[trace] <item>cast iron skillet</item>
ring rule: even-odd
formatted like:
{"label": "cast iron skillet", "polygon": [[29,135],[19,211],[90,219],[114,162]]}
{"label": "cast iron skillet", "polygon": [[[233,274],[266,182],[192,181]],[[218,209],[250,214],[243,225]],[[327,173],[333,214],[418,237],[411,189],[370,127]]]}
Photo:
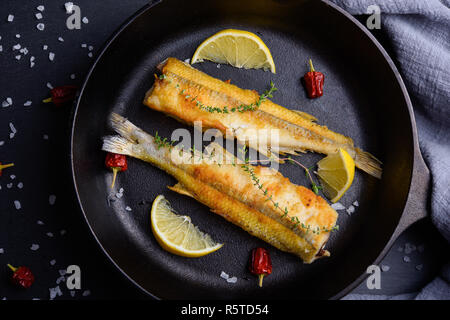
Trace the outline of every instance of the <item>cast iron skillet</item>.
{"label": "cast iron skillet", "polygon": [[[96,240],[110,260],[135,284],[151,296],[164,299],[305,298],[340,298],[364,279],[367,267],[380,261],[399,234],[408,226],[425,215],[425,196],[429,176],[418,149],[416,130],[410,100],[399,74],[392,61],[374,38],[355,19],[327,1],[302,1],[242,0],[212,1],[206,0],[168,1],[143,9],[122,26],[108,43],[92,68],[83,87],[74,115],[71,146],[71,157],[74,182],[82,212]],[[242,70],[206,62],[194,66],[222,80],[229,79],[238,86],[263,91],[271,79],[279,89],[273,100],[281,105],[313,114],[331,129],[353,138],[356,145],[376,155],[384,162],[383,178],[378,180],[358,171],[351,189],[340,202],[347,206],[357,199],[360,205],[352,216],[341,210],[338,222],[341,230],[333,233],[327,246],[333,255],[306,266],[295,256],[281,252],[222,219],[194,200],[169,191],[165,186],[174,184],[175,180],[162,171],[136,159],[129,159],[129,171],[119,175],[115,188],[124,188],[124,197],[108,204],[107,198],[110,191],[111,173],[103,166],[105,154],[101,150],[102,136],[112,133],[107,125],[107,116],[113,111],[123,115],[148,132],[170,137],[172,131],[183,126],[174,120],[149,109],[142,104],[143,96],[152,84],[156,65],[169,56],[187,60],[203,39],[224,28],[245,29],[259,34],[271,50],[277,67],[277,75],[259,70]],[[162,250],[151,233],[149,215],[152,200],[161,192],[169,199],[176,210],[190,216],[195,224],[226,245],[215,253],[196,259],[179,257]],[[265,279],[263,289],[256,285],[256,278],[246,270],[250,249],[259,246],[267,247],[272,255],[273,273]],[[307,61],[311,56],[318,70],[326,75],[324,97],[308,100],[299,79],[307,70]],[[308,185],[303,172],[293,165],[285,164],[280,171],[297,184]],[[305,164],[312,165],[323,156],[310,153],[299,157]],[[237,284],[230,284],[220,277],[221,271],[238,278]],[[126,205],[132,207],[131,212],[125,210]]]}

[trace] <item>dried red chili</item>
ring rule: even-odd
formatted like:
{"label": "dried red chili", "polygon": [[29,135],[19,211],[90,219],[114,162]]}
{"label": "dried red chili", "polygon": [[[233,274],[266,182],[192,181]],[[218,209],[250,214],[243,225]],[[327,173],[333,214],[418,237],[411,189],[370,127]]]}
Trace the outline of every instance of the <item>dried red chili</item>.
{"label": "dried red chili", "polygon": [[2,170],[6,168],[14,166],[14,163],[11,163],[3,165],[2,164],[0,161],[0,177],[2,174]]}
{"label": "dried red chili", "polygon": [[308,95],[309,98],[315,98],[319,97],[323,95],[324,75],[323,73],[316,71],[315,70],[313,66],[312,61],[313,60],[309,59],[310,71],[305,74],[304,77],[304,81],[305,85]]}
{"label": "dried red chili", "polygon": [[71,102],[75,99],[78,87],[73,85],[65,85],[63,86],[59,86],[54,88],[50,91],[51,97],[44,100],[42,101],[45,103],[53,102],[55,106],[59,107],[64,105],[69,102]]}
{"label": "dried red chili", "polygon": [[16,268],[9,264],[6,265],[13,271],[12,282],[24,288],[29,288],[33,283],[35,279],[34,275],[28,267],[21,266],[17,268]]}
{"label": "dried red chili", "polygon": [[264,276],[271,274],[272,270],[272,266],[271,259],[269,253],[266,249],[260,247],[252,250],[251,259],[249,268],[251,273],[258,275],[259,279],[259,286],[262,287],[262,283]]}
{"label": "dried red chili", "polygon": [[113,188],[115,183],[116,177],[118,172],[126,171],[127,169],[127,160],[125,155],[118,154],[112,153],[107,153],[106,157],[105,162],[106,167],[111,168],[114,174],[112,183],[111,188]]}

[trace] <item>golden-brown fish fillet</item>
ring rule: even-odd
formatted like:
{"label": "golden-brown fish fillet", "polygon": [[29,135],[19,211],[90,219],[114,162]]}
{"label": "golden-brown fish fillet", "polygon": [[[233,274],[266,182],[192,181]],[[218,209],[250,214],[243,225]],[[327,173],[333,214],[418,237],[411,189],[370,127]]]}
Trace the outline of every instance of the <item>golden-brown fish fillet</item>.
{"label": "golden-brown fish fillet", "polygon": [[[332,131],[325,126],[317,125],[314,117],[306,113],[289,110],[268,100],[263,101],[256,110],[243,112],[231,112],[232,109],[242,105],[250,105],[258,100],[260,95],[255,91],[243,89],[210,76],[175,58],[169,58],[158,66],[164,76],[156,78],[153,87],[148,91],[144,100],[144,104],[155,110],[160,111],[185,123],[193,125],[195,121],[201,121],[203,128],[217,128],[225,135],[234,137],[242,143],[246,143],[252,146],[248,141],[257,138],[256,130],[267,129],[278,129],[279,134],[278,147],[272,146],[272,152],[296,154],[296,152],[312,151],[324,154],[336,153],[340,148],[345,149],[353,158],[357,167],[378,178],[381,177],[382,170],[380,166],[381,162],[368,153],[354,147],[352,139]],[[227,113],[212,112],[202,109],[199,105],[221,108],[227,107]],[[260,152],[267,155],[266,150],[257,147]],[[258,144],[253,142],[253,146]]]}
{"label": "golden-brown fish fillet", "polygon": [[[257,237],[279,249],[297,255],[307,264],[322,256],[329,256],[329,252],[323,249],[331,230],[336,226],[337,214],[325,200],[308,189],[294,184],[277,172],[269,168],[242,163],[225,164],[217,162],[219,152],[211,153],[196,162],[186,160],[199,155],[199,153],[193,155],[179,148],[162,145],[151,136],[135,126],[131,122],[116,114],[112,114],[111,121],[112,126],[121,136],[111,136],[104,138],[103,150],[135,157],[148,162],[165,171],[177,179],[178,183],[169,189],[192,197],[209,207],[212,211]],[[260,189],[254,183],[248,169],[252,171],[264,188]],[[274,201],[267,201],[270,195]],[[226,157],[235,157],[227,153]]]}

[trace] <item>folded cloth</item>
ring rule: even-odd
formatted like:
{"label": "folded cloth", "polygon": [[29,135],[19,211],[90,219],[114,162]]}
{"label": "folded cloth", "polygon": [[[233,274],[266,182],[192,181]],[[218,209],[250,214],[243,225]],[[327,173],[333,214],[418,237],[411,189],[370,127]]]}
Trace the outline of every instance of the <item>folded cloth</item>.
{"label": "folded cloth", "polygon": [[[420,148],[423,156],[431,172],[431,220],[445,238],[450,242],[450,41],[450,0],[330,0],[351,14],[358,15],[372,13],[368,11],[369,6],[376,5],[380,8],[381,18],[381,30],[386,33],[391,42],[396,64],[404,80],[413,103],[418,132]],[[418,299],[450,299],[450,264],[443,268],[442,274],[414,297]],[[367,298],[363,296],[350,295],[346,297],[358,299]],[[385,296],[378,296],[385,298],[393,298]]]}

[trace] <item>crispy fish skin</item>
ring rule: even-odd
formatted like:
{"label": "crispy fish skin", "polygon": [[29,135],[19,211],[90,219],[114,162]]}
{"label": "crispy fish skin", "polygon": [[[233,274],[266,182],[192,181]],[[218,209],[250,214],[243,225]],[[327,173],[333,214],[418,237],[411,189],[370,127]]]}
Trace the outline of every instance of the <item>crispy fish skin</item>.
{"label": "crispy fish skin", "polygon": [[[106,151],[132,156],[148,162],[172,175],[179,182],[169,189],[190,196],[209,207],[211,211],[219,215],[253,235],[281,250],[297,255],[306,263],[310,263],[323,256],[330,256],[329,251],[322,249],[329,237],[330,230],[335,226],[338,216],[335,210],[331,208],[325,200],[308,189],[291,183],[288,178],[283,177],[280,173],[266,167],[256,166],[250,166],[264,186],[282,208],[288,207],[288,214],[284,214],[254,185],[250,175],[240,164],[220,164],[216,162],[203,160],[198,163],[186,163],[173,160],[174,155],[187,156],[182,149],[176,147],[170,148],[158,145],[152,136],[144,132],[119,115],[113,114],[111,118],[112,126],[121,135],[105,137],[102,149]],[[300,226],[293,217],[297,218],[305,227]],[[314,232],[318,227],[320,232]]]}
{"label": "crispy fish skin", "polygon": [[229,110],[240,105],[249,105],[258,101],[259,97],[257,91],[242,89],[236,86],[212,77],[175,58],[168,58],[158,66],[164,76],[163,80],[157,77],[153,86],[147,93],[144,99],[144,104],[155,110],[162,112],[182,122],[192,125],[196,121],[201,121],[203,128],[215,128],[228,135],[232,134],[237,140],[244,142],[255,137],[256,130],[267,129],[278,129],[279,135],[278,143],[280,152],[290,153],[312,151],[324,154],[336,153],[340,148],[345,149],[353,158],[357,167],[380,179],[382,173],[381,162],[368,153],[354,147],[352,139],[330,130],[325,126],[317,124],[314,117],[305,113],[292,111],[276,104],[269,100],[265,100],[255,111],[221,113],[205,111],[198,107],[198,100],[204,105],[222,108],[226,105]]}

